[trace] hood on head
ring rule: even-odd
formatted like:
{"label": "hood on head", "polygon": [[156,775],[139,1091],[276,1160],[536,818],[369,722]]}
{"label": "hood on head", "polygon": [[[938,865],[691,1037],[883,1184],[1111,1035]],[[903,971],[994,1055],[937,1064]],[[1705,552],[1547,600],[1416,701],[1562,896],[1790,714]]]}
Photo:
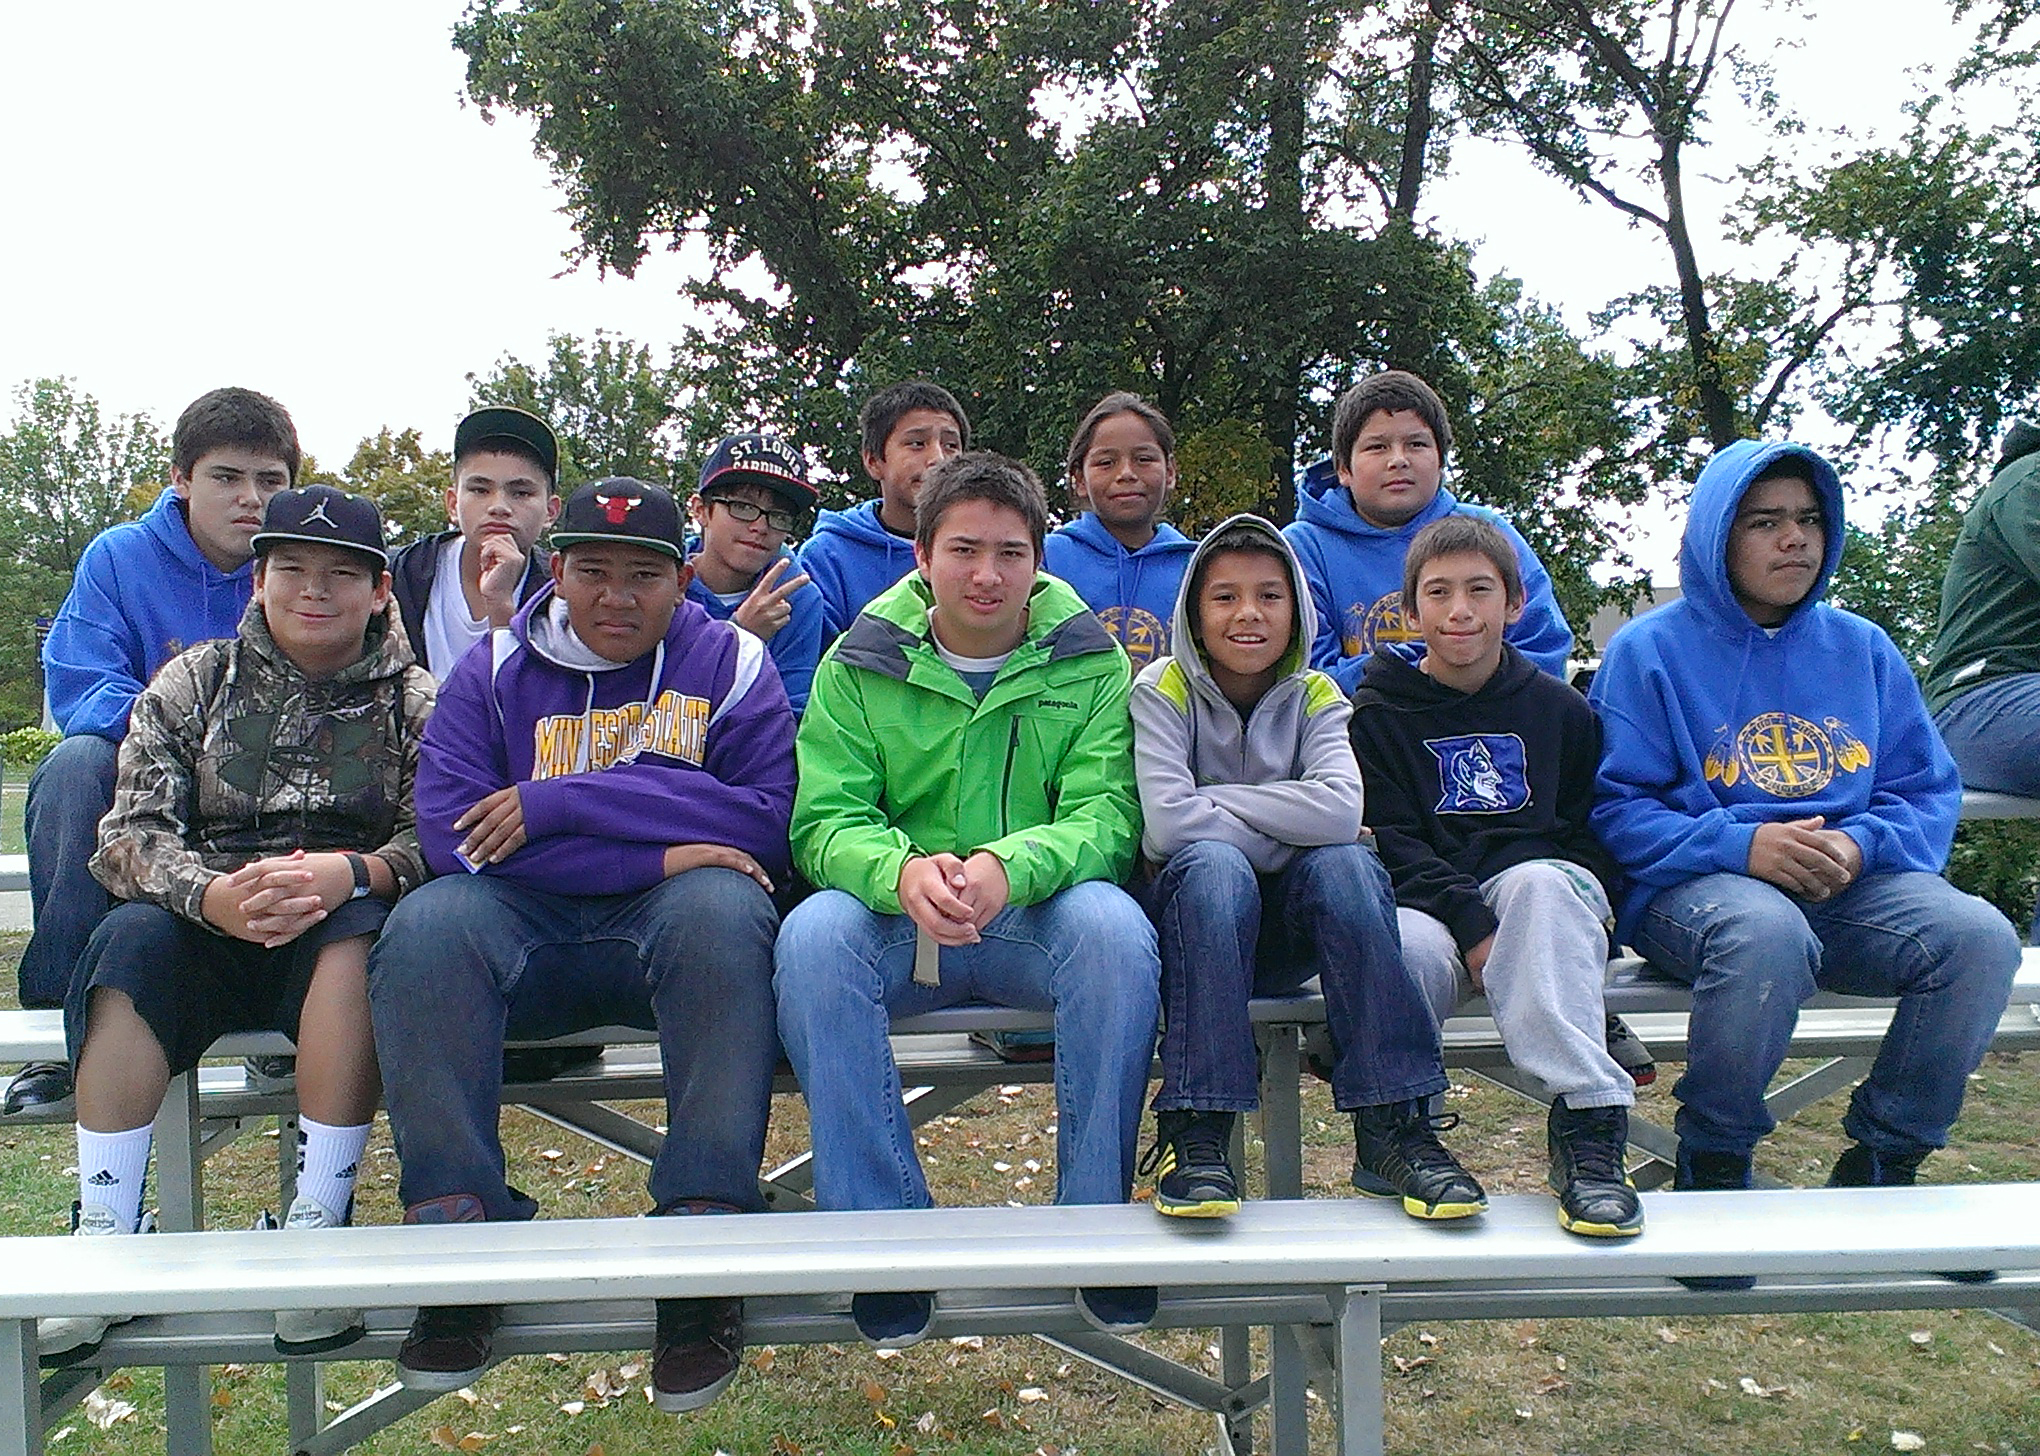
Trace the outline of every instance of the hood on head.
{"label": "hood on head", "polygon": [[2023,419],[2016,419],[2005,437],[2000,457],[1993,468],[1993,474],[2000,472],[2020,459],[2040,451],[2040,426]]}
{"label": "hood on head", "polygon": [[1837,472],[1822,456],[1807,447],[1790,442],[1736,441],[1717,452],[1704,468],[1694,489],[1679,554],[1679,575],[1684,598],[1719,624],[1734,630],[1753,629],[1753,622],[1736,598],[1728,577],[1726,552],[1735,515],[1747,491],[1766,470],[1778,461],[1795,459],[1808,463],[1825,521],[1824,554],[1813,585],[1801,606],[1821,600],[1839,563],[1846,538],[1843,496]]}
{"label": "hood on head", "polygon": [[1291,544],[1272,523],[1256,515],[1243,512],[1220,523],[1197,544],[1187,564],[1173,614],[1171,654],[1195,681],[1210,682],[1208,662],[1193,630],[1195,612],[1191,595],[1200,567],[1220,536],[1236,528],[1247,528],[1266,538],[1284,562],[1295,603],[1291,641],[1279,664],[1280,675],[1288,676],[1305,666],[1308,649],[1316,634],[1315,605]]}

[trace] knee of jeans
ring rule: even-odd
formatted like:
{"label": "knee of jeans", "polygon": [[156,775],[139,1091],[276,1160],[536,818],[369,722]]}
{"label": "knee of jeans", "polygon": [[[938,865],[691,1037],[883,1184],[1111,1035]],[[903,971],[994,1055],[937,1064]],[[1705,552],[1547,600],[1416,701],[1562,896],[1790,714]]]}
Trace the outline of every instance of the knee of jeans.
{"label": "knee of jeans", "polygon": [[833,889],[819,891],[807,898],[786,917],[776,937],[773,955],[773,985],[783,1007],[790,998],[797,1005],[811,1004],[823,996],[838,993],[846,982],[851,965],[868,954],[867,940],[877,915],[851,894]]}
{"label": "knee of jeans", "polygon": [[1993,906],[1976,896],[1951,897],[1952,904],[1933,923],[1935,963],[1955,968],[1959,973],[2002,982],[2008,990],[2020,967],[2023,950],[2017,929]]}
{"label": "knee of jeans", "polygon": [[47,799],[53,794],[66,803],[75,801],[84,806],[110,804],[117,777],[119,744],[93,734],[76,734],[61,739],[32,772],[29,783],[30,798],[47,811]]}
{"label": "knee of jeans", "polygon": [[1259,891],[1256,873],[1246,854],[1232,844],[1205,839],[1189,845],[1170,857],[1162,872],[1167,888],[1176,893],[1190,892],[1202,896],[1255,894]]}
{"label": "knee of jeans", "polygon": [[1120,887],[1101,880],[1083,881],[1057,893],[1062,923],[1069,928],[1073,958],[1124,963],[1143,972],[1152,968],[1151,982],[1160,978],[1156,930],[1138,904]]}

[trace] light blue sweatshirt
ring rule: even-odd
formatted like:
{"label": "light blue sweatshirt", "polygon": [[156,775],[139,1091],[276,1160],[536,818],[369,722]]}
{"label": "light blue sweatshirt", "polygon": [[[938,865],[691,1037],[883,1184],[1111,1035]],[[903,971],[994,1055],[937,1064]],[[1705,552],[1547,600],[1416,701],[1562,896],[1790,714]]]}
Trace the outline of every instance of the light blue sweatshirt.
{"label": "light blue sweatshirt", "polygon": [[234,637],[252,593],[252,561],[224,574],[203,556],[190,533],[182,500],[167,487],[141,520],[108,528],[87,546],[42,651],[47,696],[54,722],[65,735],[93,734],[119,743],[126,735],[132,702],[158,669],[173,656],[204,641]]}
{"label": "light blue sweatshirt", "polygon": [[1395,530],[1373,526],[1361,517],[1328,459],[1309,468],[1298,492],[1298,515],[1284,531],[1296,550],[1312,593],[1318,620],[1318,633],[1311,655],[1311,665],[1329,673],[1350,696],[1357,686],[1376,644],[1409,641],[1418,636],[1405,620],[1401,605],[1404,560],[1411,540],[1425,525],[1454,513],[1477,516],[1496,525],[1516,549],[1525,592],[1525,611],[1504,636],[1539,668],[1563,680],[1574,637],[1555,599],[1549,575],[1524,538],[1495,511],[1461,502],[1441,486],[1433,500],[1411,520]]}
{"label": "light blue sweatshirt", "polygon": [[1088,512],[1046,537],[1043,568],[1071,585],[1125,649],[1135,672],[1171,652],[1171,622],[1177,597],[1196,545],[1168,523],[1158,523],[1154,537],[1137,551],[1129,551],[1092,513]]}
{"label": "light blue sweatshirt", "polygon": [[[1618,938],[1629,936],[1649,900],[1661,889],[1715,872],[1746,873],[1755,832],[1763,823],[1820,816],[1858,842],[1865,874],[1942,870],[1951,845],[1962,792],[1957,771],[1929,717],[1913,672],[1885,633],[1870,621],[1821,600],[1844,549],[1843,499],[1834,469],[1816,453],[1794,444],[1741,441],[1715,454],[1696,484],[1679,556],[1682,599],[1654,609],[1619,630],[1589,693],[1603,723],[1604,749],[1590,824],[1629,877],[1631,887],[1618,914]],[[1808,461],[1825,520],[1825,553],[1809,596],[1774,630],[1758,626],[1736,599],[1726,569],[1730,529],[1742,498],[1764,469],[1783,456]]]}
{"label": "light blue sweatshirt", "polygon": [[[797,719],[805,707],[814,671],[825,641],[825,608],[822,595],[812,581],[798,588],[788,600],[792,616],[765,644],[777,670]],[[729,620],[736,608],[724,602],[696,576],[690,581],[687,596],[716,620]],[[698,541],[687,543],[690,556],[699,549]]]}

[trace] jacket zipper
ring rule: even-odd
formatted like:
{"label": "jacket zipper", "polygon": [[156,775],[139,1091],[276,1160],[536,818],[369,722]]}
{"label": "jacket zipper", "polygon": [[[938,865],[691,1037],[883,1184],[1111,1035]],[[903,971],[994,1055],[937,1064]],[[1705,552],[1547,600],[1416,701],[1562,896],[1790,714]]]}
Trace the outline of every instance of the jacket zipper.
{"label": "jacket zipper", "polygon": [[1012,777],[1021,728],[1020,720],[1017,714],[1010,721],[1009,741],[1005,763],[1000,800],[1000,832],[1002,837],[1009,833],[1009,802]]}

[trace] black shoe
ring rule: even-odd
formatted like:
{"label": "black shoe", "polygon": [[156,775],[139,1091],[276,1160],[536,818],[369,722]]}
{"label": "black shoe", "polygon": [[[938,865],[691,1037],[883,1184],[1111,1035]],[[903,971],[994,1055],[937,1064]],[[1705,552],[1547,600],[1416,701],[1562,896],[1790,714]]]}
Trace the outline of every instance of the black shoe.
{"label": "black shoe", "polygon": [[71,1069],[68,1063],[56,1061],[39,1061],[26,1064],[10,1082],[0,1100],[0,1115],[11,1116],[30,1111],[55,1113],[72,1100],[74,1088]]}
{"label": "black shoe", "polygon": [[1154,1176],[1153,1205],[1159,1213],[1173,1217],[1214,1218],[1236,1213],[1240,1205],[1238,1182],[1228,1157],[1235,1113],[1171,1109],[1157,1114],[1157,1140],[1138,1165],[1139,1174]]}
{"label": "black shoe", "polygon": [[396,1361],[400,1383],[409,1389],[441,1393],[462,1389],[481,1375],[492,1363],[493,1335],[500,1321],[500,1310],[493,1306],[421,1307],[399,1351]]}
{"label": "black shoe", "polygon": [[[1754,1186],[1752,1161],[1749,1154],[1714,1152],[1691,1149],[1682,1140],[1676,1154],[1673,1188],[1681,1191],[1744,1190]],[[1731,1291],[1751,1289],[1757,1283],[1753,1276],[1679,1276],[1676,1281],[1695,1291]]]}
{"label": "black shoe", "polygon": [[919,1343],[926,1337],[932,1321],[934,1306],[934,1294],[920,1292],[869,1292],[852,1295],[851,1314],[860,1334],[874,1349],[903,1349]]}
{"label": "black shoe", "polygon": [[1158,1312],[1158,1290],[1150,1286],[1127,1286],[1123,1287],[1082,1288],[1076,1290],[1075,1300],[1079,1313],[1093,1328],[1107,1334],[1130,1334],[1146,1328]]}
{"label": "black shoe", "polygon": [[295,1056],[281,1054],[249,1055],[243,1059],[244,1070],[251,1086],[256,1090],[264,1092],[279,1092],[291,1090],[295,1085]]}
{"label": "black shoe", "polygon": [[1636,1086],[1643,1087],[1653,1084],[1657,1077],[1656,1063],[1648,1048],[1620,1016],[1611,1013],[1606,1016],[1604,1033],[1606,1048],[1611,1058],[1627,1072]]}
{"label": "black shoe", "polygon": [[[1924,1152],[1909,1157],[1880,1154],[1866,1145],[1858,1143],[1847,1148],[1833,1166],[1827,1181],[1827,1187],[1873,1187],[1916,1186],[1919,1167],[1925,1156]],[[1998,1276],[1995,1270],[1934,1271],[1938,1276],[1955,1282],[1985,1283],[1994,1281]]]}
{"label": "black shoe", "polygon": [[1458,1126],[1458,1113],[1431,1117],[1425,1103],[1421,1100],[1363,1108],[1353,1113],[1356,1150],[1352,1181],[1357,1190],[1371,1197],[1400,1198],[1405,1212],[1419,1219],[1443,1220],[1464,1218],[1484,1212],[1488,1202],[1481,1186],[1440,1143],[1436,1134]]}
{"label": "black shoe", "polygon": [[574,1045],[516,1048],[506,1048],[503,1054],[502,1077],[506,1084],[545,1082],[569,1072],[599,1066],[604,1050],[600,1045]]}
{"label": "black shoe", "polygon": [[683,1413],[706,1407],[724,1391],[736,1376],[743,1347],[743,1304],[739,1298],[659,1299],[656,1306],[656,1331],[651,1362],[652,1403],[662,1412]]}
{"label": "black shoe", "polygon": [[1558,1222],[1565,1231],[1589,1237],[1618,1238],[1639,1235],[1645,1222],[1641,1203],[1625,1171],[1627,1108],[1618,1106],[1574,1110],[1561,1097],[1553,1100],[1547,1122],[1548,1183],[1559,1198]]}

